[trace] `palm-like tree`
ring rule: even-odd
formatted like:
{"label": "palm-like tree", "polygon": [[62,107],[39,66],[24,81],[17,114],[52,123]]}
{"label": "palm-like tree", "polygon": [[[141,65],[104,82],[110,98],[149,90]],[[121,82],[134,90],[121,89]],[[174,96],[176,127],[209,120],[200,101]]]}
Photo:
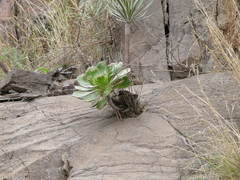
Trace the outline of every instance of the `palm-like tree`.
{"label": "palm-like tree", "polygon": [[153,1],[151,0],[110,0],[109,7],[110,13],[114,16],[115,16],[118,21],[124,22],[125,26],[125,32],[124,37],[125,35],[124,46],[124,62],[128,64],[130,63],[129,55],[130,37],[130,25],[134,22],[143,18],[146,17],[147,10]]}

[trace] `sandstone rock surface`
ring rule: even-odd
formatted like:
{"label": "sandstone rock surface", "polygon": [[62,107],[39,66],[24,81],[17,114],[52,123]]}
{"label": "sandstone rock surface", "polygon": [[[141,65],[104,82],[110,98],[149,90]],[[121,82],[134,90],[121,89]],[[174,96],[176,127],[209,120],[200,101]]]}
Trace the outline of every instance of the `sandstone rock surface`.
{"label": "sandstone rock surface", "polygon": [[[178,180],[182,175],[182,169],[189,161],[188,156],[184,156],[174,147],[185,144],[184,138],[178,133],[177,129],[187,136],[191,136],[203,129],[204,125],[200,119],[210,119],[209,108],[199,97],[206,99],[203,90],[213,105],[224,117],[229,118],[229,112],[226,106],[226,102],[235,104],[234,111],[230,116],[235,119],[239,119],[239,103],[235,97],[239,97],[238,85],[229,74],[210,74],[199,76],[200,86],[196,77],[164,84],[162,83],[143,85],[142,100],[145,104],[145,112],[137,118],[127,119],[123,121],[116,120],[109,109],[99,111],[89,108],[89,104],[69,96],[47,97],[37,99],[31,102],[9,102],[0,104],[0,179],[21,180],[29,179],[34,180],[104,180],[124,180],[128,179],[135,180]],[[62,170],[63,164],[62,157],[66,153],[71,167],[67,178]],[[135,87],[136,91],[142,88]]]}
{"label": "sandstone rock surface", "polygon": [[[133,68],[135,68],[138,73],[142,75],[144,82],[168,81],[170,81],[170,77],[167,66],[166,41],[165,29],[164,22],[164,13],[162,5],[161,0],[154,0],[147,13],[148,17],[141,21],[136,23],[131,26],[131,40],[130,45],[131,63]],[[139,66],[143,67],[140,70]]]}
{"label": "sandstone rock surface", "polygon": [[[204,18],[196,6],[193,0],[186,0],[182,1],[172,0],[154,0],[154,1],[149,11],[150,16],[142,21],[132,25],[131,54],[132,64],[142,74],[144,82],[168,81],[171,79],[178,79],[178,77],[170,76],[168,71],[173,69],[167,68],[180,64],[184,64],[188,66],[192,64],[196,64],[201,66],[201,70],[205,73],[211,71],[212,65],[211,57],[205,47],[211,45],[207,27],[206,26]],[[223,0],[215,0],[211,1],[207,0],[202,1],[210,15],[215,18],[216,22],[225,17],[226,15],[222,13],[223,9]],[[177,73],[182,72],[184,77],[187,78],[185,69],[177,69],[173,68]],[[139,63],[143,67],[139,70]]]}
{"label": "sandstone rock surface", "polygon": [[[206,49],[206,45],[209,45],[209,38],[207,34],[207,28],[203,17],[201,13],[195,5],[194,0],[186,0],[182,1],[170,0],[154,0],[152,5],[148,11],[150,16],[142,21],[132,25],[132,32],[130,48],[132,64],[138,74],[141,74],[144,82],[169,81],[171,79],[179,78],[169,74],[169,66],[174,66],[181,63],[188,64],[185,66],[189,66],[192,64],[201,64],[203,73],[209,71],[211,68],[209,64],[210,57]],[[219,0],[215,0],[210,2],[207,0],[202,1],[206,6],[212,16],[218,18],[218,13],[222,10],[218,10]],[[177,69],[173,68],[174,71],[183,71],[183,74],[189,74],[183,69]],[[197,39],[194,34],[198,35]]]}
{"label": "sandstone rock surface", "polygon": [[[186,0],[182,1],[168,0],[169,6],[169,47],[169,61],[174,64],[178,62],[180,63],[184,61],[189,61],[187,60],[193,58],[199,60],[203,52],[201,45],[198,40],[194,35],[195,34],[199,36],[200,40],[205,41],[206,45],[208,45],[208,33],[206,25],[203,16],[196,6],[193,0]],[[201,1],[205,6],[208,11],[209,15],[214,17],[218,16],[216,10],[218,6],[218,0],[214,0],[210,1],[206,0]]]}

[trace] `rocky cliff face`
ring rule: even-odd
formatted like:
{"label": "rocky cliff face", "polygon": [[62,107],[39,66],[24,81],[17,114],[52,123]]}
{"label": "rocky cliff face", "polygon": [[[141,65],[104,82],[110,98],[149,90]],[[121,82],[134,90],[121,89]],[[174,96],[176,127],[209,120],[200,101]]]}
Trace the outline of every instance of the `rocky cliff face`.
{"label": "rocky cliff face", "polygon": [[[136,71],[137,75],[142,77],[145,82],[166,81],[177,78],[183,78],[188,75],[188,66],[192,64],[201,64],[202,72],[208,72],[211,68],[209,61],[210,57],[206,51],[206,47],[209,43],[208,35],[204,20],[199,11],[196,7],[193,0],[154,0],[152,5],[149,9],[149,17],[142,21],[136,23],[131,26],[131,32],[132,34],[130,51],[131,51],[132,68]],[[8,23],[9,18],[13,12],[11,12],[12,2],[11,0],[0,0],[0,32],[2,32],[10,29]],[[221,5],[223,4],[224,0],[203,0],[203,2],[206,6],[209,12],[221,25],[224,24],[223,20],[225,16],[222,12],[223,10]],[[187,68],[180,67],[174,66],[178,64],[184,64]],[[170,73],[169,70],[180,71],[177,73]]]}
{"label": "rocky cliff face", "polygon": [[[130,51],[132,68],[135,69],[137,75],[141,77],[146,82],[167,81],[174,79],[187,77],[188,73],[182,71],[188,71],[188,67],[184,69],[183,66],[178,67],[175,65],[182,64],[188,66],[192,64],[201,64],[201,69],[204,73],[211,70],[211,66],[210,55],[207,53],[206,46],[210,44],[206,26],[200,11],[197,8],[193,0],[154,0],[150,8],[149,7],[148,17],[141,21],[136,23],[131,26],[131,34],[132,32]],[[208,11],[221,27],[226,23],[226,14],[224,11],[223,5],[225,0],[202,0]],[[9,20],[13,12],[13,0],[0,0],[0,34],[5,34],[4,31],[13,31],[10,24]],[[172,70],[177,72],[171,73]],[[38,2],[34,0],[34,4]]]}
{"label": "rocky cliff face", "polygon": [[[200,12],[195,5],[194,0],[185,0],[181,1],[175,0],[155,0],[149,11],[150,17],[139,23],[132,26],[131,55],[133,65],[136,66],[139,61],[142,65],[142,73],[146,81],[155,81],[159,80],[168,81],[172,78],[187,77],[185,73],[184,75],[175,74],[177,77],[172,74],[171,78],[168,71],[174,69],[175,65],[182,63],[186,65],[197,64],[201,64],[202,71],[206,72],[210,70],[211,66],[209,64],[210,57],[206,50],[206,45],[209,45],[209,39],[206,26],[203,18]],[[223,2],[219,0],[204,0],[203,2],[210,14],[218,20],[219,15],[223,19],[221,5]],[[180,68],[174,70],[183,71],[184,69]]]}
{"label": "rocky cliff face", "polygon": [[130,45],[131,43],[131,57],[132,67],[135,67],[135,69],[139,70],[139,65],[143,65],[141,69],[143,71],[138,73],[143,75],[143,79],[149,82],[153,82],[157,80],[168,81],[170,80],[169,72],[167,70],[167,53],[166,55],[167,47],[167,37],[165,32],[165,28],[164,19],[166,19],[164,10],[163,6],[165,6],[161,0],[155,0],[152,5],[149,9],[149,17],[142,21],[132,25],[132,35]]}

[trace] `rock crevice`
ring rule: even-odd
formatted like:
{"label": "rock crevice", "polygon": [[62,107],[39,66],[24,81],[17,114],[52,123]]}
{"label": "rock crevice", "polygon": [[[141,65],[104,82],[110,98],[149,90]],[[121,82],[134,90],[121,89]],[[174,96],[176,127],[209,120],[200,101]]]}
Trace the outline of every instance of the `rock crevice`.
{"label": "rock crevice", "polygon": [[163,16],[164,30],[166,42],[166,58],[167,64],[169,67],[170,63],[169,59],[170,51],[170,43],[169,39],[170,29],[170,23],[169,12],[170,14],[169,9],[169,0],[161,0],[162,9],[163,13]]}

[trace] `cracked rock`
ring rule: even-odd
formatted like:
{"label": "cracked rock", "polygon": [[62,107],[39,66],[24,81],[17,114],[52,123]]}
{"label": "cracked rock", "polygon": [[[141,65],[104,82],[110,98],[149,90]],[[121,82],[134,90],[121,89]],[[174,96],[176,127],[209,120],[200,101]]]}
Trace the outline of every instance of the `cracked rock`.
{"label": "cracked rock", "polygon": [[[6,102],[0,104],[0,179],[17,180],[23,180],[27,178],[33,180],[66,180],[66,176],[60,170],[63,166],[63,154],[67,154],[68,158],[64,158],[67,171],[68,180],[124,180],[128,179],[135,180],[178,180],[184,172],[183,168],[192,160],[190,155],[179,151],[178,146],[185,147],[185,138],[194,135],[196,141],[203,141],[202,136],[196,136],[196,132],[203,130],[207,126],[199,118],[207,120],[211,117],[208,112],[209,108],[195,95],[204,98],[196,78],[190,78],[174,82],[143,85],[142,100],[145,105],[145,112],[138,117],[118,121],[109,108],[100,111],[90,108],[89,104],[71,96],[45,97],[36,99],[30,102]],[[231,115],[231,119],[239,119],[239,105],[234,97],[239,97],[239,92],[236,81],[232,79],[231,75],[224,73],[211,74],[199,76],[202,88],[217,111],[224,117],[229,116],[224,102],[227,100],[229,104],[235,103],[234,111]],[[195,94],[189,93],[187,87]],[[183,134],[178,133],[176,129]]]}

